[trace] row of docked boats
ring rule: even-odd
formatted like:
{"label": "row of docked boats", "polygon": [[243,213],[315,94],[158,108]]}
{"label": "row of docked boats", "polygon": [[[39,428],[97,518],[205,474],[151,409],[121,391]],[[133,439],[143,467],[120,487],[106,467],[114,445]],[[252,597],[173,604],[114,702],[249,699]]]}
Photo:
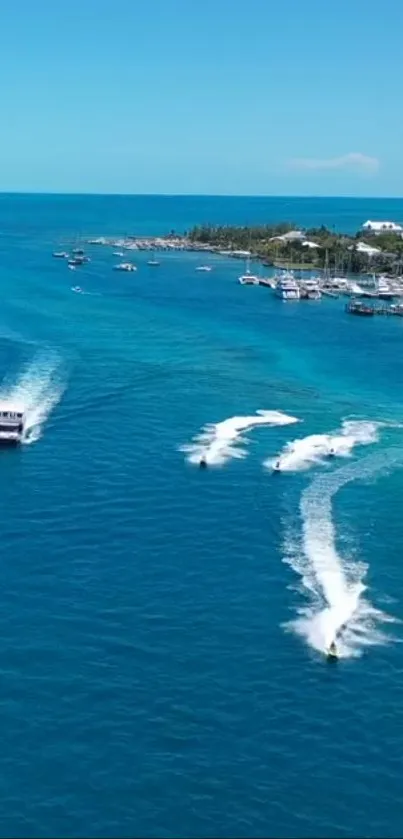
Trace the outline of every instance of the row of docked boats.
{"label": "row of docked boats", "polygon": [[283,300],[320,299],[322,295],[319,278],[313,277],[297,281],[292,271],[284,271],[279,275],[264,280],[260,277],[251,273],[249,266],[248,266],[245,273],[239,277],[239,283],[243,285],[263,285],[271,287],[277,297]]}
{"label": "row of docked boats", "polygon": [[265,279],[252,273],[247,262],[246,272],[239,277],[239,283],[246,285],[263,285],[272,288],[276,296],[284,300],[298,300],[303,299],[318,300],[323,295],[333,297],[343,296],[352,297],[377,298],[383,300],[391,300],[396,297],[403,297],[403,278],[388,278],[384,276],[366,278],[362,278],[359,282],[345,277],[315,276],[308,278],[296,278],[293,271],[285,270],[275,276]]}

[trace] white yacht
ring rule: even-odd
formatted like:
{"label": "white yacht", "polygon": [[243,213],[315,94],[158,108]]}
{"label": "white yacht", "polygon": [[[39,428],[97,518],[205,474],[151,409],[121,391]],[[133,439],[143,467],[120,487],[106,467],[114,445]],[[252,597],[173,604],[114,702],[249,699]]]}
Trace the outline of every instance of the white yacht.
{"label": "white yacht", "polygon": [[305,292],[304,296],[308,299],[320,299],[322,295],[320,287],[320,282],[319,278],[313,276],[308,279],[303,280],[301,283],[301,291]]}
{"label": "white yacht", "polygon": [[11,404],[3,399],[0,403],[0,445],[18,444],[22,440],[24,432],[24,412],[21,406]]}
{"label": "white yacht", "polygon": [[300,300],[300,290],[293,273],[285,270],[277,279],[275,290],[275,294],[283,300]]}
{"label": "white yacht", "polygon": [[387,279],[383,276],[379,276],[376,281],[376,293],[379,298],[384,299],[389,299],[393,297],[394,293]]}
{"label": "white yacht", "polygon": [[128,272],[132,272],[137,270],[137,267],[131,263],[120,263],[115,266],[114,265],[114,270],[119,271]]}

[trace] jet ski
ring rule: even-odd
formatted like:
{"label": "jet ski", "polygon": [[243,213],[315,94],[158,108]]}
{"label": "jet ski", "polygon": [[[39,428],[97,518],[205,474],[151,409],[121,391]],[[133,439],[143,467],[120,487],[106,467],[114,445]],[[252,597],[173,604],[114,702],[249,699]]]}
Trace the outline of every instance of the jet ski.
{"label": "jet ski", "polygon": [[207,467],[207,462],[205,457],[203,456],[202,456],[199,462],[199,468],[204,469],[208,468]]}
{"label": "jet ski", "polygon": [[328,660],[337,660],[339,656],[338,657],[338,652],[337,647],[335,641],[332,641],[327,651],[327,656]]}

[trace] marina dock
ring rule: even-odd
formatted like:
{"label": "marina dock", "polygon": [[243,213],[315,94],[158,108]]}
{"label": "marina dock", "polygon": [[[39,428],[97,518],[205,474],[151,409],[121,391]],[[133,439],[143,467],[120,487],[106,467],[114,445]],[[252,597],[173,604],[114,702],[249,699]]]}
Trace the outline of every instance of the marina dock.
{"label": "marina dock", "polygon": [[351,301],[346,305],[345,310],[350,314],[361,316],[372,316],[376,315],[391,316],[396,316],[403,317],[403,304],[384,306],[386,305],[369,305],[360,301]]}

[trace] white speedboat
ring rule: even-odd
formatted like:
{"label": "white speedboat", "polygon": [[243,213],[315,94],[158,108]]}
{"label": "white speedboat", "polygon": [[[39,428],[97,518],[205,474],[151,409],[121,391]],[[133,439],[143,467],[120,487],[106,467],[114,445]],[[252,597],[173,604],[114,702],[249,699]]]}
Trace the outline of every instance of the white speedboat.
{"label": "white speedboat", "polygon": [[63,251],[57,252],[59,251],[55,251],[52,255],[56,258],[66,259],[69,256],[67,252]]}
{"label": "white speedboat", "polygon": [[293,273],[288,271],[285,271],[278,277],[275,288],[275,294],[283,300],[300,300],[300,290]]}
{"label": "white speedboat", "polygon": [[394,292],[386,278],[383,276],[377,277],[376,286],[376,294],[379,298],[384,299],[389,299],[395,297]]}
{"label": "white speedboat", "polygon": [[120,258],[124,257],[124,252],[120,251],[116,251],[112,253],[114,254],[113,255]]}
{"label": "white speedboat", "polygon": [[11,404],[3,400],[0,403],[0,445],[17,444],[21,442],[24,434],[24,412],[22,407],[14,404]]}
{"label": "white speedboat", "polygon": [[211,266],[207,265],[196,266],[196,270],[200,272],[209,272],[212,270]]}
{"label": "white speedboat", "polygon": [[114,265],[114,270],[118,271],[129,272],[133,272],[137,270],[137,267],[131,263],[120,263],[115,266]]}
{"label": "white speedboat", "polygon": [[320,290],[319,279],[315,277],[310,278],[302,281],[301,284],[301,291],[305,293],[304,296],[308,299],[320,299],[322,295]]}

